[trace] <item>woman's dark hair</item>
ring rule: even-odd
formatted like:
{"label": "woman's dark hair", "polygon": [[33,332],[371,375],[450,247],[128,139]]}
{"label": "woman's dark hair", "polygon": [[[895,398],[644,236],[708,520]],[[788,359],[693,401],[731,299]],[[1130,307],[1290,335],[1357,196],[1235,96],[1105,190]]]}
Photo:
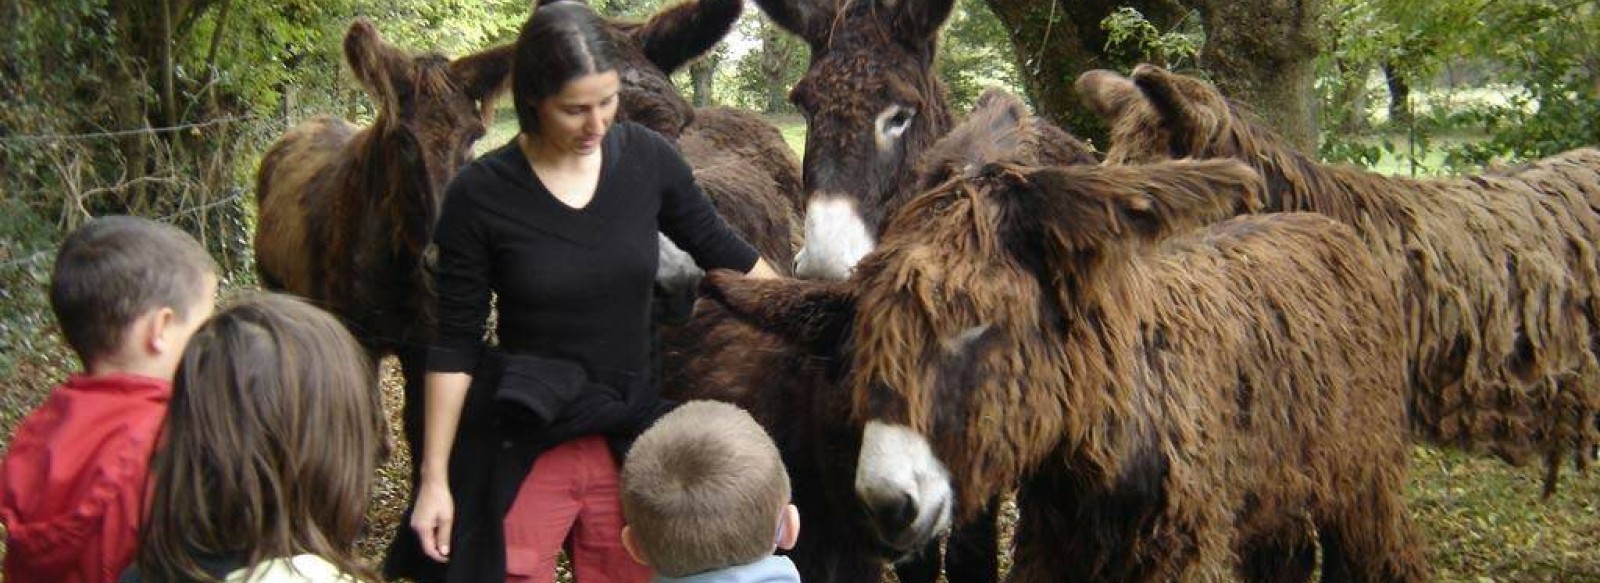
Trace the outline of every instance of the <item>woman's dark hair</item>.
{"label": "woman's dark hair", "polygon": [[203,325],[187,345],[177,372],[162,439],[150,469],[150,501],[141,534],[138,568],[145,580],[212,580],[200,566],[197,557],[232,558],[254,566],[268,559],[317,554],[357,580],[378,581],[357,555],[354,545],[363,528],[374,474],[388,450],[386,425],[372,363],[347,330],[330,314],[286,295],[262,294],[234,303]]}
{"label": "woman's dark hair", "polygon": [[572,0],[557,0],[539,5],[522,28],[515,47],[512,76],[512,94],[521,132],[536,135],[540,129],[537,108],[542,101],[560,92],[566,83],[580,76],[619,70],[620,60],[606,22],[586,4]]}

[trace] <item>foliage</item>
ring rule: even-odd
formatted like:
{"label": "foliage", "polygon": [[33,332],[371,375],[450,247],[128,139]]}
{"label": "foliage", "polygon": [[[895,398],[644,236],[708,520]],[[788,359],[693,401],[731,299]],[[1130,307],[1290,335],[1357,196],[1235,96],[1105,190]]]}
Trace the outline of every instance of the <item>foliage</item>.
{"label": "foliage", "polygon": [[1018,94],[1020,85],[1010,44],[1001,23],[981,0],[958,0],[942,32],[935,66],[949,91],[949,104],[953,111],[966,112],[985,88],[996,86]]}
{"label": "foliage", "polygon": [[[0,17],[24,33],[0,36],[7,58],[0,66],[0,168],[0,272],[0,281],[8,295],[0,306],[0,352],[23,351],[48,328],[41,296],[25,293],[43,283],[55,241],[86,218],[104,214],[134,214],[176,223],[206,243],[232,280],[247,281],[251,278],[252,180],[258,155],[290,122],[316,113],[368,119],[373,109],[343,67],[342,36],[357,15],[369,16],[388,40],[403,48],[460,54],[512,36],[529,8],[524,0],[166,0],[128,3],[109,0],[17,0],[0,4]],[[9,368],[9,359],[0,357],[0,369]]]}
{"label": "foliage", "polygon": [[1456,160],[1481,164],[1497,159],[1519,161],[1542,157],[1579,146],[1600,144],[1600,44],[1600,2],[1590,1],[1557,3],[1526,0],[1509,0],[1484,6],[1483,20],[1493,23],[1493,37],[1522,39],[1516,43],[1493,43],[1485,40],[1476,44],[1478,53],[1503,65],[1509,77],[1517,79],[1526,93],[1512,95],[1507,104],[1485,108],[1462,117],[1462,123],[1480,125],[1492,136],[1485,144],[1461,148],[1453,153]]}
{"label": "foliage", "polygon": [[[1445,141],[1449,167],[1460,170],[1494,161],[1516,163],[1600,141],[1600,3],[1595,0],[1335,0],[1326,25],[1331,32],[1318,81],[1323,127],[1328,129],[1320,152],[1325,159],[1370,163],[1387,150],[1422,159]],[[1418,112],[1395,120],[1377,136],[1370,135],[1370,101],[1391,97],[1370,83],[1375,71],[1385,71],[1393,81],[1427,93],[1450,92],[1454,88],[1434,83],[1444,74],[1466,69],[1474,85],[1496,87],[1503,98],[1467,106],[1448,105],[1423,112],[1414,98],[1390,107],[1396,112]],[[1462,142],[1431,140],[1432,135],[1482,133],[1486,139]]]}
{"label": "foliage", "polygon": [[1159,64],[1167,68],[1179,68],[1194,60],[1204,43],[1205,37],[1192,17],[1171,30],[1163,31],[1150,21],[1134,6],[1122,6],[1106,17],[1100,25],[1108,34],[1105,50],[1109,53],[1118,50],[1132,50],[1138,53],[1139,61]]}
{"label": "foliage", "polygon": [[731,106],[771,113],[794,113],[794,107],[787,100],[787,92],[805,72],[809,57],[809,47],[798,37],[780,29],[759,11],[750,11],[743,15],[735,28],[735,34],[747,39],[756,39],[757,44],[738,58],[733,67],[727,69],[728,79],[718,85],[729,90],[719,97],[718,101]]}

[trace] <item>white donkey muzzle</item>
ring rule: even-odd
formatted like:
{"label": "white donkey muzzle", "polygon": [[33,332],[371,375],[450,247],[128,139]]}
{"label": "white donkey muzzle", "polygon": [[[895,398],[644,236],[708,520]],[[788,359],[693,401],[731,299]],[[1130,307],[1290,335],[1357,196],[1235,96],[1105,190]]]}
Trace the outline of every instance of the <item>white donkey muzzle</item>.
{"label": "white donkey muzzle", "polygon": [[927,441],[908,427],[872,421],[865,428],[855,481],[857,494],[868,510],[876,533],[884,544],[899,552],[910,553],[919,550],[950,527],[954,501],[947,470],[934,455]]}

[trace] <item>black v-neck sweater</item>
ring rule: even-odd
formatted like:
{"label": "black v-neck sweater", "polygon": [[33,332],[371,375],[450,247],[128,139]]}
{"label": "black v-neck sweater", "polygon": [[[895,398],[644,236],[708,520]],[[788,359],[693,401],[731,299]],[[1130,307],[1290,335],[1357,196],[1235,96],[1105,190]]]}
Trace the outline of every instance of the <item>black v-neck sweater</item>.
{"label": "black v-neck sweater", "polygon": [[622,377],[648,378],[650,366],[651,300],[658,259],[658,230],[690,254],[703,269],[726,268],[745,272],[754,266],[758,253],[729,228],[696,183],[691,170],[673,145],[655,132],[631,122],[620,122],[603,138],[601,174],[591,201],[580,210],[566,205],[546,189],[532,171],[515,140],[465,167],[448,186],[434,240],[438,250],[435,284],[439,332],[428,356],[429,372],[472,372],[482,348],[491,290],[497,294],[498,336],[503,351],[572,361],[582,365],[594,380]]}

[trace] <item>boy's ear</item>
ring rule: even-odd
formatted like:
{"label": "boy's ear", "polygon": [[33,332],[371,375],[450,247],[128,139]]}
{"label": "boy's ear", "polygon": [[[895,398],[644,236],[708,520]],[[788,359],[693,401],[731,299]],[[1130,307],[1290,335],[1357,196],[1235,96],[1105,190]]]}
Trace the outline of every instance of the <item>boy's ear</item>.
{"label": "boy's ear", "polygon": [[621,535],[623,546],[628,554],[639,564],[649,567],[650,565],[645,554],[639,545],[630,526],[624,525]]}
{"label": "boy's ear", "polygon": [[172,307],[162,307],[153,310],[140,319],[136,327],[136,333],[143,335],[137,339],[141,349],[148,350],[158,354],[165,354],[175,350],[180,351],[184,348],[182,339],[176,338],[175,329],[182,322]]}
{"label": "boy's ear", "polygon": [[787,504],[781,514],[777,536],[775,544],[778,549],[787,550],[792,550],[797,543],[800,530],[800,518],[798,508],[793,504]]}

